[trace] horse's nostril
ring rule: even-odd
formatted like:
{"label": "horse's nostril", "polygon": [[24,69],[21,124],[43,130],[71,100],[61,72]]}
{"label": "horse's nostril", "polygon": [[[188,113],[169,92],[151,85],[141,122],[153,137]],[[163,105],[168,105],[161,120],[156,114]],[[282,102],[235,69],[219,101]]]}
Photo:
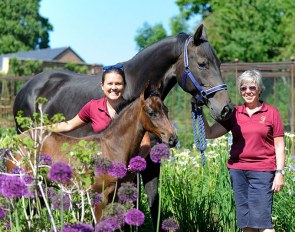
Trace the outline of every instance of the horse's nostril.
{"label": "horse's nostril", "polygon": [[223,119],[228,119],[233,111],[233,109],[230,105],[226,105],[223,109],[221,113],[221,115]]}
{"label": "horse's nostril", "polygon": [[178,138],[172,135],[171,137],[170,135],[169,142],[169,146],[171,147],[175,147],[176,146],[178,142]]}

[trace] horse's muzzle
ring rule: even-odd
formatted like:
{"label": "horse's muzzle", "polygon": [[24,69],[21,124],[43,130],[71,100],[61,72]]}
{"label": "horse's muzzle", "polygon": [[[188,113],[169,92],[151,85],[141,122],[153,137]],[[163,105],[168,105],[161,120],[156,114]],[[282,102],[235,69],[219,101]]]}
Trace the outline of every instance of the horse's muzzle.
{"label": "horse's muzzle", "polygon": [[171,135],[169,139],[169,140],[168,144],[170,148],[173,147],[175,147],[177,145],[178,141],[178,140],[177,136],[173,135]]}
{"label": "horse's muzzle", "polygon": [[223,120],[227,120],[230,116],[232,113],[234,108],[233,107],[230,103],[225,106],[224,107],[221,112],[221,115],[220,115],[222,119]]}

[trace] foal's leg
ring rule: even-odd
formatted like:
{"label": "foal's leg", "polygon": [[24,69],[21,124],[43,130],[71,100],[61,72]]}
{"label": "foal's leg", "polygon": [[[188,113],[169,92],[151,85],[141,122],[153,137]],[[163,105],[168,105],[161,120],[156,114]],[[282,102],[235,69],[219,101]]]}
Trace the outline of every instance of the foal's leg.
{"label": "foal's leg", "polygon": [[110,193],[113,193],[115,189],[115,185],[111,185],[111,186],[106,187],[104,191],[104,203],[102,204],[103,203],[97,204],[95,205],[94,209],[95,217],[98,224],[102,218],[103,213],[102,215],[104,209],[108,203],[109,202],[109,198],[110,194],[113,195]]}

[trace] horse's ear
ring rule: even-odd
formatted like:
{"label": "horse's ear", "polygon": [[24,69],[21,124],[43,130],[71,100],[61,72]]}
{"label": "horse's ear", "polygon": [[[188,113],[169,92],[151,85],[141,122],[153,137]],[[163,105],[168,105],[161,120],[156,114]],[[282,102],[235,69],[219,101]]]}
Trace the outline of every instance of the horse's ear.
{"label": "horse's ear", "polygon": [[141,100],[144,100],[149,97],[150,94],[151,84],[149,79],[145,85],[145,87],[140,96]]}
{"label": "horse's ear", "polygon": [[162,79],[157,85],[157,89],[161,95],[163,88],[164,84]]}
{"label": "horse's ear", "polygon": [[194,35],[194,44],[197,46],[203,42],[208,41],[208,40],[205,29],[203,24],[201,24],[197,29]]}

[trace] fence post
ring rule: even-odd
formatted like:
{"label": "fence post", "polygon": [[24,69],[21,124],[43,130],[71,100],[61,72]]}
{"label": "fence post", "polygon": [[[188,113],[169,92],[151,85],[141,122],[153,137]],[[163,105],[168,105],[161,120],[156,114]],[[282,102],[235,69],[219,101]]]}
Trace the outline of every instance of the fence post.
{"label": "fence post", "polygon": [[[290,58],[291,60],[291,134],[294,134],[294,125],[295,127],[294,120],[295,120],[294,117],[294,109],[295,111],[294,106],[294,68],[295,60],[295,56],[291,56]],[[295,154],[294,147],[294,139],[292,139],[292,146],[291,151],[293,155]]]}
{"label": "fence post", "polygon": [[236,88],[235,89],[235,104],[237,107],[238,103],[238,81],[237,83],[238,77],[238,65],[239,59],[237,58],[234,59],[235,67],[235,74],[236,76],[235,81],[236,79],[235,84]]}

